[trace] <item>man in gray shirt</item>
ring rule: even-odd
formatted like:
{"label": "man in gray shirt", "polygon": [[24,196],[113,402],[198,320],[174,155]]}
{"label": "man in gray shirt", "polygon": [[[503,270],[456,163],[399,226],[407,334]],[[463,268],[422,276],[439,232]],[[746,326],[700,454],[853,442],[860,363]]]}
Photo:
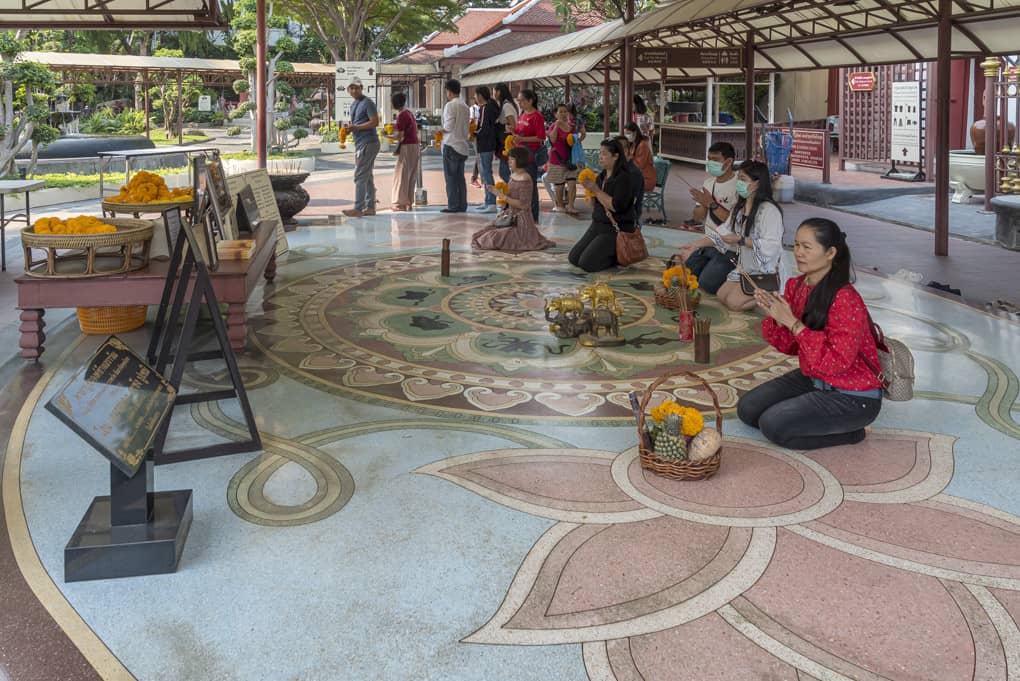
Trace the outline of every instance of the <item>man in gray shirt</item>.
{"label": "man in gray shirt", "polygon": [[373,175],[374,164],[380,149],[380,143],[377,131],[379,116],[374,102],[363,95],[363,86],[360,78],[353,78],[348,87],[348,92],[355,100],[351,107],[351,121],[348,128],[353,134],[355,146],[355,208],[343,210],[344,216],[353,217],[375,215],[376,193]]}
{"label": "man in gray shirt", "polygon": [[469,123],[470,113],[466,104],[461,97],[461,86],[458,80],[452,79],[447,81],[445,88],[448,101],[444,108],[442,117],[443,131],[442,147],[444,173],[448,203],[446,208],[440,211],[444,213],[458,213],[465,212],[467,208],[467,192],[465,175],[465,164],[469,151]]}

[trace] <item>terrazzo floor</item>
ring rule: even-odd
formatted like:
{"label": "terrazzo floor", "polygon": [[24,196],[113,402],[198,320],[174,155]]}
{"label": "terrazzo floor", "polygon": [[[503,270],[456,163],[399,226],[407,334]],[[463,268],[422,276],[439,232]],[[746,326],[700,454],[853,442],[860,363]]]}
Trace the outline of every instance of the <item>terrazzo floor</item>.
{"label": "terrazzo floor", "polygon": [[[559,244],[553,251],[515,255],[473,252],[466,246],[485,218],[430,211],[306,225],[291,235],[274,284],[261,287],[249,302],[249,349],[240,359],[265,451],[157,467],[156,489],[194,489],[194,521],[178,573],[163,576],[64,584],[63,547],[88,504],[108,483],[107,465],[42,407],[100,342],[64,325],[49,339],[45,365],[9,410],[14,417],[3,470],[3,517],[19,572],[81,660],[58,669],[57,643],[50,657],[0,642],[0,678],[284,680],[462,679],[616,681],[874,679],[916,680],[1013,679],[1020,677],[1020,435],[1018,392],[1020,326],[897,281],[861,274],[857,283],[882,328],[909,344],[918,363],[915,400],[885,404],[873,433],[862,446],[803,453],[776,448],[732,417],[739,395],[791,366],[759,340],[756,316],[728,313],[706,295],[699,309],[714,322],[713,364],[702,368],[675,336],[675,315],[655,307],[650,289],[668,255],[693,234],[647,227],[652,260],[603,275],[623,302],[625,347],[593,350],[551,337],[542,314],[543,298],[595,280],[565,264],[565,252],[587,224],[544,213],[543,230]],[[626,395],[670,370],[698,370],[710,384],[722,411],[725,442],[721,471],[710,481],[677,484],[640,469]],[[239,438],[241,414],[235,402],[225,401],[177,411],[170,445],[183,446]],[[692,381],[680,376],[662,385],[655,401],[668,396],[712,414],[712,398]],[[204,361],[186,379],[192,388],[222,382],[221,365]],[[440,278],[438,247],[444,237],[455,243],[451,278]],[[137,349],[148,341],[145,330],[122,336]]]}

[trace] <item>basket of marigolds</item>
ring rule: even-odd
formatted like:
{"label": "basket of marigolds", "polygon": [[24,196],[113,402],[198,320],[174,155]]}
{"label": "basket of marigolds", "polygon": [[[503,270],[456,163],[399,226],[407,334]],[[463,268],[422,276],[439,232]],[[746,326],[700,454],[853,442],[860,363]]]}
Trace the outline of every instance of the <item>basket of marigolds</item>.
{"label": "basket of marigolds", "polygon": [[[722,413],[716,396],[706,381],[696,374],[688,372],[673,372],[660,377],[648,387],[635,407],[642,468],[666,477],[679,480],[700,480],[710,478],[719,470],[721,462],[722,430]],[[649,403],[657,388],[669,380],[680,376],[688,378],[702,385],[711,397],[715,413],[715,429],[706,426],[702,413],[695,408],[683,406],[672,400],[666,400],[646,413]]]}
{"label": "basket of marigolds", "polygon": [[29,228],[22,231],[21,236],[25,259],[25,272],[28,276],[56,278],[83,278],[119,274],[144,268],[148,265],[150,245],[153,233],[153,223],[147,220],[131,218],[101,218],[80,215],[68,218],[45,217],[39,219]]}
{"label": "basket of marigolds", "polygon": [[103,200],[101,206],[105,215],[128,214],[138,217],[143,214],[161,213],[176,207],[190,211],[194,200],[192,187],[176,188],[170,189],[162,176],[143,170],[134,174],[129,182],[120,188],[119,193]]}
{"label": "basket of marigolds", "polygon": [[682,264],[678,265],[675,258],[670,258],[662,275],[662,285],[656,284],[654,288],[655,298],[657,304],[668,309],[675,310],[692,311],[697,308],[701,300],[698,278],[690,270]]}

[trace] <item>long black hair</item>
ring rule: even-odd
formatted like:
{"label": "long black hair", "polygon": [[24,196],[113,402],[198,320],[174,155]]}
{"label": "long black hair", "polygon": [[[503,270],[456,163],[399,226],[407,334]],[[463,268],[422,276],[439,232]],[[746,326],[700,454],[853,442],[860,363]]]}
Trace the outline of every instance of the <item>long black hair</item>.
{"label": "long black hair", "polygon": [[[783,212],[774,199],[771,176],[768,166],[764,163],[759,161],[746,161],[737,169],[750,177],[752,182],[758,182],[758,187],[750,214],[744,214],[747,199],[739,198],[732,214],[743,216],[742,228],[743,236],[748,238],[754,225],[759,210],[763,204],[770,203]],[[738,226],[734,224],[734,231],[737,231]]]}
{"label": "long black hair", "polygon": [[846,239],[846,235],[834,221],[824,218],[809,218],[802,222],[798,229],[811,228],[817,241],[826,253],[831,247],[836,250],[830,271],[821,279],[809,293],[801,320],[809,329],[820,330],[825,328],[830,308],[837,294],[841,289],[855,281],[851,255]]}
{"label": "long black hair", "polygon": [[606,139],[602,141],[600,146],[605,147],[610,153],[618,156],[613,168],[612,176],[607,174],[608,177],[616,176],[619,172],[625,172],[626,155],[620,142],[615,139]]}
{"label": "long black hair", "polygon": [[647,106],[645,102],[641,96],[636,93],[633,97],[633,103],[635,112],[640,115],[643,115],[647,113]]}
{"label": "long black hair", "polygon": [[516,115],[518,112],[518,108],[511,95],[508,85],[504,83],[495,85],[493,91],[499,103],[501,111],[505,102],[510,102]]}
{"label": "long black hair", "polygon": [[642,133],[639,126],[635,122],[631,121],[624,126],[625,131],[634,133],[635,137],[633,143],[635,147],[639,144],[646,139]]}

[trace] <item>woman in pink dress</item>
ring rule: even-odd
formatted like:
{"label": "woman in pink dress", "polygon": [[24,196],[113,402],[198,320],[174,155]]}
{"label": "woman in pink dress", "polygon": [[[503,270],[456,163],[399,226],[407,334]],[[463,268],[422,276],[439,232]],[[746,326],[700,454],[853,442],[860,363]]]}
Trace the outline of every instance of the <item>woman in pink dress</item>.
{"label": "woman in pink dress", "polygon": [[520,252],[541,250],[555,246],[555,242],[544,237],[538,229],[531,212],[531,199],[534,188],[532,179],[527,170],[530,158],[528,149],[524,147],[515,147],[509,151],[508,160],[511,172],[508,193],[504,194],[493,185],[487,188],[499,198],[505,198],[507,211],[516,217],[516,224],[510,227],[501,228],[492,223],[472,236],[472,247],[485,250],[496,250],[514,252]]}

